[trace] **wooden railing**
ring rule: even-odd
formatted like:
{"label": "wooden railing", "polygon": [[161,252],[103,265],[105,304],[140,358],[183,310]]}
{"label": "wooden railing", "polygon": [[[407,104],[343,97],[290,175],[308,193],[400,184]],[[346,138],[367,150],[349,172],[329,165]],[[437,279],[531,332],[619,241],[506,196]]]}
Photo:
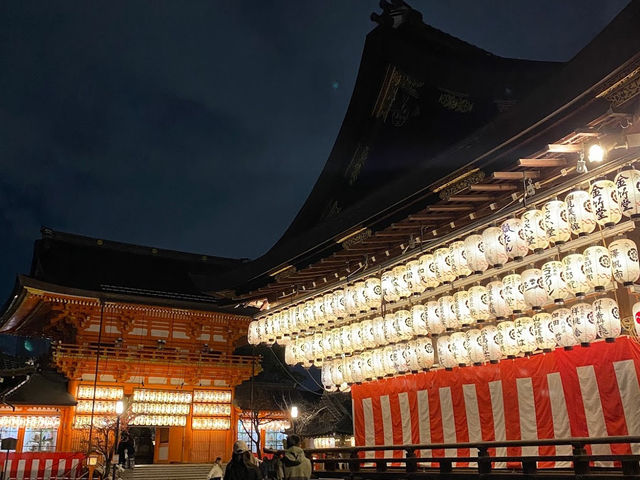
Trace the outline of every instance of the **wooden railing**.
{"label": "wooden railing", "polygon": [[[640,478],[640,454],[613,454],[603,455],[587,453],[587,445],[640,444],[640,436],[615,437],[550,439],[525,441],[494,441],[490,442],[411,445],[395,445],[317,449],[304,450],[312,463],[314,478],[364,479],[401,478],[421,479],[474,477],[483,478],[530,478],[534,476],[545,476],[549,478]],[[494,451],[514,447],[541,447],[546,446],[571,446],[571,454],[563,455],[514,455],[496,456]],[[471,453],[477,451],[477,455],[463,456],[420,456],[422,451],[445,450],[469,449]],[[375,459],[375,452],[402,452],[403,458],[385,457]],[[570,467],[540,468],[539,462],[565,463]],[[495,468],[496,463],[506,464],[506,468]],[[602,462],[608,462],[612,466],[602,467]],[[469,465],[465,467],[453,466],[460,463]]]}

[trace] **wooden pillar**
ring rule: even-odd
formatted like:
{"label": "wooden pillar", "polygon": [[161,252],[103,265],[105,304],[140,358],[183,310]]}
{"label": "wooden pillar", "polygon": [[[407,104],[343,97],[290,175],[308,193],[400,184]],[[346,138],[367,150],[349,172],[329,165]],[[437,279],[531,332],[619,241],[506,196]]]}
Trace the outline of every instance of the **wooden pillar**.
{"label": "wooden pillar", "polygon": [[[75,412],[75,407],[67,407],[62,409],[61,420],[61,424],[59,430],[59,436],[56,448],[56,451],[62,451],[67,452],[71,451],[73,434],[73,423]],[[68,392],[75,398],[79,382],[76,380],[70,380],[68,383]]]}
{"label": "wooden pillar", "polygon": [[193,448],[193,438],[192,419],[191,410],[187,417],[186,424],[184,428],[184,434],[183,451],[182,462],[192,462],[192,457],[191,452]]}

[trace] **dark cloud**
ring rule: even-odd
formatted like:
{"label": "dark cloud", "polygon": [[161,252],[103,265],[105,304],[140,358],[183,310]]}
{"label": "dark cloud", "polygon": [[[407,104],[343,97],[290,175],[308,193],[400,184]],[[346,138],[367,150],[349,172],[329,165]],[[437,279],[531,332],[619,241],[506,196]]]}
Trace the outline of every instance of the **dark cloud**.
{"label": "dark cloud", "polygon": [[[12,0],[0,3],[0,140],[0,232],[3,240],[0,261],[0,298],[6,298],[17,272],[28,272],[32,243],[40,225],[93,236],[187,251],[233,256],[258,256],[274,243],[297,212],[316,179],[333,144],[351,94],[366,34],[374,27],[367,15],[377,8],[377,1],[203,1],[39,2]],[[564,61],[572,56],[620,10],[626,1],[460,1],[413,1],[427,23],[500,55]]]}

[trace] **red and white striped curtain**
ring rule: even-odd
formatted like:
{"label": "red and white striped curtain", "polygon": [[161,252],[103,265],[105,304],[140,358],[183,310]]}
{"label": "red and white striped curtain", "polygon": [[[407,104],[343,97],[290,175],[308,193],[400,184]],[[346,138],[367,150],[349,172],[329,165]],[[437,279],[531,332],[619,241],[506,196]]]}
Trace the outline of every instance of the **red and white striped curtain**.
{"label": "red and white striped curtain", "polygon": [[[613,343],[597,342],[588,347],[575,346],[571,351],[559,350],[526,358],[503,360],[498,363],[413,374],[352,386],[355,443],[360,446],[543,439],[574,437],[596,437],[626,435],[640,435],[640,346],[630,338],[620,337]],[[491,455],[571,454],[570,445],[498,449]],[[587,447],[594,454],[640,453],[640,445],[595,445]],[[367,452],[368,458],[402,456],[403,452]],[[447,451],[446,455],[475,456],[478,452],[462,449]],[[441,456],[446,452],[425,450],[420,456]]]}
{"label": "red and white striped curtain", "polygon": [[33,453],[29,452],[17,453],[10,453],[7,459],[4,452],[0,455],[0,463],[4,465],[5,479],[20,480],[32,479],[45,480],[62,478],[69,479],[80,478],[82,468],[85,456],[83,453],[57,452],[41,452]]}

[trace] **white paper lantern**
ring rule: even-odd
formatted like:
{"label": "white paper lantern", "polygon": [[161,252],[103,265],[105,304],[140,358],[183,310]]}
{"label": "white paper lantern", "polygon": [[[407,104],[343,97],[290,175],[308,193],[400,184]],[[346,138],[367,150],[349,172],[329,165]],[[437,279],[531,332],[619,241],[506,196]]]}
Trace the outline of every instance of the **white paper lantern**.
{"label": "white paper lantern", "polygon": [[355,355],[349,358],[350,367],[352,379],[354,383],[359,384],[364,381],[364,362],[363,358],[359,355]]}
{"label": "white paper lantern", "polygon": [[351,329],[349,325],[345,325],[347,326],[340,327],[340,335],[341,341],[342,353],[346,355],[351,354],[353,347],[351,335]]}
{"label": "white paper lantern", "polygon": [[632,240],[624,238],[620,238],[610,243],[608,248],[611,260],[611,269],[614,279],[619,283],[625,286],[629,286],[636,282],[640,276],[640,264],[638,260],[638,252],[636,244]]}
{"label": "white paper lantern", "polygon": [[397,375],[396,366],[394,346],[387,346],[382,349],[383,355],[383,364],[385,375],[390,377]]}
{"label": "white paper lantern", "polygon": [[514,320],[514,327],[516,331],[516,339],[519,351],[526,353],[533,353],[537,348],[537,344],[534,329],[534,323],[532,317],[520,317]]}
{"label": "white paper lantern", "polygon": [[333,298],[332,304],[334,309],[334,314],[337,319],[341,319],[347,316],[347,313],[345,303],[345,293],[343,289],[337,289],[332,292]]}
{"label": "white paper lantern", "polygon": [[454,301],[454,311],[459,323],[464,326],[469,325],[475,322],[475,321],[471,315],[469,305],[469,292],[462,290],[457,292],[453,295]]}
{"label": "white paper lantern", "polygon": [[586,279],[595,291],[604,291],[606,287],[611,281],[611,260],[609,252],[604,246],[598,245],[586,248],[583,253],[584,259],[584,268]]}
{"label": "white paper lantern", "polygon": [[360,357],[362,361],[362,374],[365,381],[369,381],[373,380],[376,376],[375,371],[373,364],[373,353],[370,351],[366,351],[362,353],[361,352]]}
{"label": "white paper lantern", "polygon": [[333,333],[333,329],[323,331],[323,351],[325,359],[330,359],[337,355],[336,349],[333,342],[335,337]]}
{"label": "white paper lantern", "polygon": [[579,236],[583,236],[593,232],[596,226],[596,222],[590,196],[588,192],[581,190],[576,190],[565,196],[565,202],[567,206],[567,217],[570,229],[573,234]]}
{"label": "white paper lantern", "polygon": [[372,321],[375,340],[377,346],[382,346],[387,343],[386,336],[385,325],[386,323],[384,317],[378,316],[373,319]]}
{"label": "white paper lantern", "polygon": [[502,280],[503,285],[502,294],[509,308],[515,313],[520,313],[528,307],[524,301],[522,279],[520,275],[515,273],[505,276]]}
{"label": "white paper lantern", "polygon": [[358,312],[356,313],[363,313],[369,311],[366,282],[363,280],[355,282],[354,287],[356,291],[356,304]]}
{"label": "white paper lantern", "polygon": [[545,312],[541,312],[534,315],[532,320],[533,322],[533,332],[535,337],[535,341],[538,349],[548,352],[556,346],[556,343],[552,323],[552,315]]}
{"label": "white paper lantern", "polygon": [[592,306],[593,308],[598,337],[608,339],[613,339],[618,337],[621,333],[621,325],[619,309],[617,302],[610,298],[606,297],[595,300]]}
{"label": "white paper lantern", "polygon": [[587,344],[592,342],[596,339],[597,333],[597,327],[595,323],[593,307],[588,303],[576,303],[571,308],[571,314],[573,325],[574,334],[577,340],[583,344]]}
{"label": "white paper lantern", "polygon": [[472,273],[481,273],[487,270],[489,266],[489,263],[485,255],[485,248],[482,235],[474,234],[466,237],[464,240],[464,245],[465,257],[467,261],[467,264]]}
{"label": "white paper lantern", "polygon": [[618,203],[624,216],[632,218],[636,218],[640,217],[640,171],[634,169],[630,169],[619,172],[614,180],[616,186]]}
{"label": "white paper lantern", "polygon": [[419,346],[416,340],[412,340],[403,344],[405,348],[403,354],[406,362],[408,366],[408,371],[411,371],[413,373],[417,373],[421,368],[418,359],[418,350]]}
{"label": "white paper lantern", "polygon": [[298,335],[304,327],[303,308],[304,308],[303,304],[298,304],[289,308],[290,320],[290,326],[291,332],[294,337]]}
{"label": "white paper lantern", "polygon": [[466,342],[470,362],[475,365],[479,365],[485,361],[483,348],[482,344],[481,331],[478,329],[471,329],[466,332],[467,341]]}
{"label": "white paper lantern", "polygon": [[535,310],[539,310],[550,301],[546,290],[544,287],[542,270],[535,268],[531,268],[522,272],[521,277],[523,292],[523,297],[526,304]]}
{"label": "white paper lantern", "polygon": [[318,362],[322,360],[325,356],[324,351],[324,342],[323,340],[324,336],[323,332],[316,332],[313,336],[313,350],[314,362]]}
{"label": "white paper lantern", "polygon": [[492,317],[489,308],[489,293],[487,288],[481,285],[472,286],[468,291],[469,303],[469,312],[472,319],[476,322],[482,323],[488,320]]}
{"label": "white paper lantern", "polygon": [[321,381],[325,390],[330,391],[335,391],[337,390],[336,386],[333,381],[332,362],[327,362],[323,364],[321,371]]}
{"label": "white paper lantern", "polygon": [[453,262],[451,256],[451,250],[447,247],[436,249],[434,255],[436,272],[439,278],[442,283],[449,283],[456,279],[456,275],[453,269]]}
{"label": "white paper lantern", "polygon": [[617,201],[617,190],[614,182],[604,179],[593,182],[590,188],[590,194],[596,222],[603,227],[609,227],[618,223],[622,217],[622,210]]}
{"label": "white paper lantern", "polygon": [[459,328],[460,324],[455,312],[455,304],[454,297],[449,295],[439,297],[438,302],[440,318],[444,325],[446,330],[449,331]]}
{"label": "white paper lantern", "polygon": [[427,319],[427,329],[429,333],[434,335],[438,335],[444,332],[446,328],[440,314],[440,309],[438,301],[432,300],[425,304]]}
{"label": "white paper lantern", "polygon": [[335,323],[336,317],[334,310],[334,297],[332,292],[323,295],[325,317],[329,325]]}
{"label": "white paper lantern", "polygon": [[439,364],[443,367],[449,369],[456,365],[455,359],[450,349],[450,341],[449,336],[441,336],[437,338],[436,347],[438,355]]}
{"label": "white paper lantern", "polygon": [[412,294],[417,295],[421,293],[426,289],[426,285],[423,281],[420,272],[420,262],[417,260],[413,260],[406,263],[407,272],[407,277],[409,280],[410,287]]}
{"label": "white paper lantern", "polygon": [[416,349],[416,353],[419,365],[421,369],[426,370],[432,367],[434,363],[434,351],[433,344],[431,339],[426,337],[422,337],[415,340]]}
{"label": "white paper lantern", "polygon": [[450,349],[453,355],[455,361],[459,366],[463,366],[471,363],[469,352],[467,346],[467,337],[465,332],[455,332],[449,337],[450,341]]}
{"label": "white paper lantern", "polygon": [[313,330],[316,324],[315,318],[314,305],[314,300],[309,300],[304,303],[303,307],[304,329],[306,331]]}
{"label": "white paper lantern", "polygon": [[388,343],[395,343],[401,340],[401,336],[398,330],[398,326],[396,322],[395,313],[389,313],[384,316],[384,329],[386,341]]}
{"label": "white paper lantern", "polygon": [[285,363],[292,366],[299,362],[297,362],[297,342],[293,342],[291,343],[285,347]]}
{"label": "white paper lantern", "polygon": [[283,309],[281,312],[280,322],[280,326],[282,334],[282,344],[286,344],[290,340],[291,336],[291,332],[290,321],[291,314],[289,309]]}
{"label": "white paper lantern", "polygon": [[505,249],[504,240],[501,228],[493,226],[484,230],[482,235],[486,259],[490,266],[500,267],[507,262],[509,258]]}
{"label": "white paper lantern", "polygon": [[425,306],[420,304],[417,304],[411,307],[412,325],[413,330],[412,332],[412,336],[419,336],[428,334],[427,315],[427,310]]}
{"label": "white paper lantern", "polygon": [[396,289],[396,285],[392,271],[387,271],[382,274],[381,279],[381,285],[385,301],[390,302],[394,302],[400,299],[400,294]]}
{"label": "white paper lantern", "polygon": [[522,220],[518,218],[511,218],[504,221],[501,225],[502,233],[507,254],[510,259],[519,260],[528,254],[529,248],[524,236]]}
{"label": "white paper lantern", "polygon": [[332,364],[331,372],[332,376],[332,381],[335,386],[341,387],[344,382],[345,384],[345,379],[343,373],[343,364],[342,359],[336,359],[331,362]]}
{"label": "white paper lantern", "polygon": [[249,326],[247,338],[250,345],[257,345],[259,342],[259,334],[258,327],[259,321],[255,320],[251,322]]}
{"label": "white paper lantern", "polygon": [[357,353],[361,352],[365,348],[364,341],[364,337],[363,339],[364,333],[362,327],[362,322],[357,322],[350,325],[351,340],[352,346],[352,352]]}
{"label": "white paper lantern", "polygon": [[481,334],[480,338],[485,360],[494,363],[498,362],[502,357],[502,351],[498,339],[498,330],[496,326],[492,325],[487,325],[481,329]]}
{"label": "white paper lantern", "polygon": [[412,317],[411,313],[408,311],[403,309],[395,312],[395,319],[396,329],[399,335],[401,340],[407,340],[411,338],[413,334]]}
{"label": "white paper lantern", "polygon": [[532,209],[525,212],[522,216],[522,232],[526,243],[530,251],[538,253],[540,252],[549,246],[549,240],[547,239],[546,232],[544,228],[544,216],[542,210]]}
{"label": "white paper lantern", "polygon": [[564,243],[570,239],[571,231],[568,222],[567,208],[565,202],[558,200],[552,200],[546,203],[545,203],[542,209],[543,215],[543,226],[548,240],[556,244],[560,244]]}
{"label": "white paper lantern", "polygon": [[516,329],[513,321],[504,321],[497,324],[497,333],[496,338],[497,342],[500,347],[503,357],[512,358],[516,356],[520,353],[516,336]]}
{"label": "white paper lantern", "polygon": [[365,280],[365,290],[366,304],[370,310],[374,310],[380,307],[382,300],[382,291],[381,282],[379,278],[375,277],[370,277]]}
{"label": "white paper lantern", "polygon": [[327,332],[331,335],[332,357],[336,357],[340,356],[345,353],[342,344],[342,327],[335,327]]}
{"label": "white paper lantern", "polygon": [[552,312],[552,329],[555,339],[557,345],[567,348],[574,346],[578,343],[573,330],[573,323],[571,311],[566,308],[559,308]]}
{"label": "white paper lantern", "polygon": [[499,320],[505,318],[513,313],[506,301],[503,294],[503,282],[496,280],[487,284],[486,288],[487,288],[489,295],[489,308],[492,316]]}
{"label": "white paper lantern", "polygon": [[301,359],[303,366],[310,366],[314,359],[313,339],[313,335],[308,335],[310,336],[303,337],[301,342],[299,345],[299,350],[302,357]]}
{"label": "white paper lantern", "polygon": [[360,324],[362,335],[363,348],[367,349],[369,348],[373,348],[377,346],[374,330],[373,319],[364,319]]}
{"label": "white paper lantern", "polygon": [[258,320],[258,343],[262,343],[266,342],[266,317],[265,317]]}
{"label": "white paper lantern", "polygon": [[543,279],[545,289],[550,300],[551,300],[558,304],[562,304],[564,300],[570,298],[570,291],[564,279],[564,267],[562,262],[553,260],[545,263],[542,267]]}
{"label": "white paper lantern", "polygon": [[423,282],[427,289],[431,290],[437,287],[441,282],[438,277],[435,265],[435,259],[434,255],[430,254],[426,254],[419,257],[419,261],[420,267],[419,271]]}
{"label": "white paper lantern", "polygon": [[451,256],[452,264],[454,272],[457,277],[465,277],[471,274],[472,272],[468,265],[465,249],[465,245],[463,241],[454,241],[449,247],[451,251]]}
{"label": "white paper lantern", "polygon": [[411,295],[412,292],[409,284],[407,281],[407,268],[403,265],[398,265],[392,269],[393,279],[396,291],[401,298],[405,298]]}
{"label": "white paper lantern", "polygon": [[406,347],[404,342],[393,346],[393,358],[395,366],[395,369],[398,374],[402,374],[409,371],[409,365],[405,353]]}
{"label": "white paper lantern", "polygon": [[382,348],[372,350],[372,361],[374,369],[375,377],[378,378],[382,378],[386,375],[384,361],[384,352]]}
{"label": "white paper lantern", "polygon": [[272,344],[277,340],[281,339],[280,323],[281,312],[275,312],[270,318],[267,324],[268,339]]}
{"label": "white paper lantern", "polygon": [[562,260],[564,271],[564,278],[567,286],[570,292],[577,297],[582,297],[589,291],[590,286],[585,273],[585,260],[583,254],[575,253],[565,256]]}
{"label": "white paper lantern", "polygon": [[352,317],[357,315],[359,311],[358,305],[357,290],[355,285],[347,285],[345,288],[345,308],[348,316]]}
{"label": "white paper lantern", "polygon": [[324,310],[324,300],[322,296],[314,298],[314,310],[315,326],[321,327],[325,325],[327,321]]}

